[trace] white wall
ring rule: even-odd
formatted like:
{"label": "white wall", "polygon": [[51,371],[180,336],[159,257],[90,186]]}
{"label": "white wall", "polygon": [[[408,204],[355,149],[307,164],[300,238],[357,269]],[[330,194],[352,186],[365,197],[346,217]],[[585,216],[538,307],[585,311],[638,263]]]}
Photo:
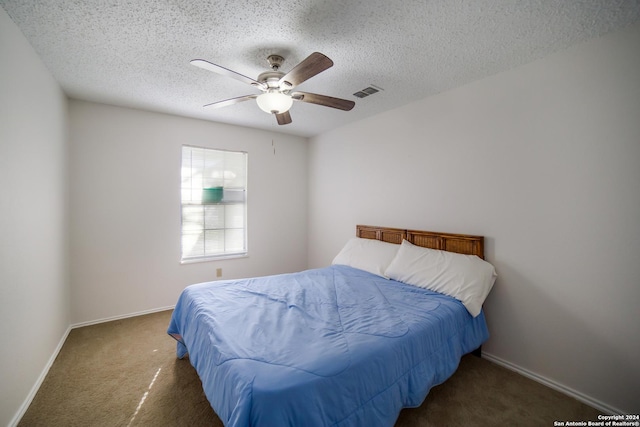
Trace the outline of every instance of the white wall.
{"label": "white wall", "polygon": [[14,423],[26,408],[21,407],[26,400],[33,397],[34,387],[66,333],[69,323],[69,292],[66,249],[67,245],[66,137],[67,113],[66,99],[59,86],[5,11],[0,7],[0,256],[0,324],[2,328],[2,344],[0,348],[0,426]]}
{"label": "white wall", "polygon": [[[528,372],[608,411],[640,412],[640,190],[640,25],[635,26],[515,69],[313,138],[309,148],[309,268],[328,264],[355,229],[357,223],[485,235],[487,260],[495,264],[500,276],[485,306],[491,337],[483,349],[496,359]],[[376,102],[374,96],[360,102]]]}
{"label": "white wall", "polygon": [[[72,295],[72,323],[82,323],[174,305],[182,289],[189,284],[214,280],[216,268],[223,268],[223,279],[257,276],[300,270],[306,268],[307,168],[307,139],[282,134],[136,110],[70,100],[70,192],[71,204],[70,247]],[[245,258],[180,265],[180,176],[182,144],[246,151],[249,155],[248,186],[248,216],[249,256]]]}

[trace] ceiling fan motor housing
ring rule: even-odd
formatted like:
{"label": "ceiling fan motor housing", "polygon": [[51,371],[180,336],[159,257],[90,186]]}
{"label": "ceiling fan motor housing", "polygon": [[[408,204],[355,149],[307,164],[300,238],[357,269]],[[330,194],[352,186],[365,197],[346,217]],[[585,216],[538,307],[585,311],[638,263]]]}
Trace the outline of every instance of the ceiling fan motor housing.
{"label": "ceiling fan motor housing", "polygon": [[259,75],[257,80],[261,83],[266,84],[269,89],[277,89],[281,86],[279,84],[281,78],[285,75],[283,72],[275,71],[266,71]]}

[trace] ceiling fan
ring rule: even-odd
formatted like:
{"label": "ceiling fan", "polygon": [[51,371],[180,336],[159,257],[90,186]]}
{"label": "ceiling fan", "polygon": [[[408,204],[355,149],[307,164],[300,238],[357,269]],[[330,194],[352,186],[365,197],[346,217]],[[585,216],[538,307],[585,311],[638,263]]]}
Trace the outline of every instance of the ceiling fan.
{"label": "ceiling fan", "polygon": [[259,107],[264,111],[275,115],[279,125],[285,125],[292,122],[289,111],[294,101],[300,101],[348,111],[356,105],[353,101],[306,92],[291,91],[297,86],[312,77],[333,66],[333,61],[322,53],[314,52],[296,66],[286,74],[279,70],[285,59],[279,55],[269,55],[267,58],[272,70],[261,73],[256,80],[221,66],[202,59],[195,59],[189,62],[196,66],[249,84],[260,90],[261,94],[246,95],[212,103],[205,105],[206,108],[218,108],[231,105],[251,99],[255,99]]}

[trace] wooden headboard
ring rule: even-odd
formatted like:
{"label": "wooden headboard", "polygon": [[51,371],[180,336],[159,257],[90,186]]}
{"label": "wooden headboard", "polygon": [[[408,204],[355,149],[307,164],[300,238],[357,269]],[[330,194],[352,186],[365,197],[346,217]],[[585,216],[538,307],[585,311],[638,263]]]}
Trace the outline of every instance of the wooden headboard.
{"label": "wooden headboard", "polygon": [[482,236],[423,231],[363,225],[356,225],[356,236],[361,238],[374,239],[392,243],[400,244],[404,239],[415,245],[423,247],[471,255],[476,255],[484,260],[484,237]]}

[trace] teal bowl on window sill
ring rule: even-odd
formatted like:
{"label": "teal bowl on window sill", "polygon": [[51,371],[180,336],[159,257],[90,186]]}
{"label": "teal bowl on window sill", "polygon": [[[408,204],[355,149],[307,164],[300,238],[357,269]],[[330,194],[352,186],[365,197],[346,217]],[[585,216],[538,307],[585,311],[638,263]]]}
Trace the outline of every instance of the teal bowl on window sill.
{"label": "teal bowl on window sill", "polygon": [[223,187],[213,187],[211,188],[203,188],[202,193],[202,203],[217,203],[221,201],[223,197]]}

